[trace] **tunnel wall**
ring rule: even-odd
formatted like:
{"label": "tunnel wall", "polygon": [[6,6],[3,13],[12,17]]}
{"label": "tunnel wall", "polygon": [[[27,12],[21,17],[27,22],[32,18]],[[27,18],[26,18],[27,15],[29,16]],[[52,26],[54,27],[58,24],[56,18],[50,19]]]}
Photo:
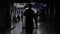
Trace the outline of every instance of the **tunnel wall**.
{"label": "tunnel wall", "polygon": [[0,0],[0,34],[5,34],[5,30],[6,31],[10,29],[10,20],[9,9],[9,0]]}

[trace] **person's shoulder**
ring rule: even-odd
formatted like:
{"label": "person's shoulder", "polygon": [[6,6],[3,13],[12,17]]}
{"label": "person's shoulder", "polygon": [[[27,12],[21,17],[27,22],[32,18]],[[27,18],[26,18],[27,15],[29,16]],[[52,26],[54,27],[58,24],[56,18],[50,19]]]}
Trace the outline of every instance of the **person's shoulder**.
{"label": "person's shoulder", "polygon": [[30,9],[27,9],[24,11],[28,10]]}
{"label": "person's shoulder", "polygon": [[29,10],[27,9],[24,11],[27,12]]}

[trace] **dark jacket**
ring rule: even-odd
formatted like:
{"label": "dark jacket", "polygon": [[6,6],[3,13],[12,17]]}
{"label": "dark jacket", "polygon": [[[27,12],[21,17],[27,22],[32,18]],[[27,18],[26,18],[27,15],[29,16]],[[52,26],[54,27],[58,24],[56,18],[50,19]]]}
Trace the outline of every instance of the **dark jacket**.
{"label": "dark jacket", "polygon": [[27,28],[31,28],[32,27],[33,29],[33,17],[35,20],[35,15],[33,10],[29,9],[27,9],[26,11],[25,9],[24,16],[26,17],[25,22],[25,24]]}

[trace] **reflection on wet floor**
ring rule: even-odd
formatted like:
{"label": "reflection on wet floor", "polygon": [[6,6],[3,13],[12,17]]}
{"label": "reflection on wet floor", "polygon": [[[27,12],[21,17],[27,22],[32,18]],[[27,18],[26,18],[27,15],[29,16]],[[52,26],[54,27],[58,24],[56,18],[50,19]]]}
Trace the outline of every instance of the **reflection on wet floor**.
{"label": "reflection on wet floor", "polygon": [[[47,24],[39,23],[38,24],[37,29],[35,29],[33,30],[33,34],[53,34],[55,33],[51,33],[48,27],[47,28],[48,25]],[[16,27],[12,30],[11,29],[11,34],[26,34],[26,33],[25,29],[22,29],[22,23],[20,22],[18,23],[16,23]]]}
{"label": "reflection on wet floor", "polygon": [[37,34],[48,34],[47,30],[44,30],[47,28],[41,23],[42,24],[38,25]]}
{"label": "reflection on wet floor", "polygon": [[[33,30],[33,34],[47,34],[47,32],[48,31],[44,30],[44,26],[43,28],[41,24],[38,24],[38,28]],[[26,34],[25,28],[24,30],[23,28],[22,34]]]}
{"label": "reflection on wet floor", "polygon": [[22,22],[20,20],[20,22],[15,24],[16,26],[15,27],[11,32],[11,34],[21,34],[22,30]]}
{"label": "reflection on wet floor", "polygon": [[[42,23],[38,23],[38,28],[33,30],[33,34],[53,34],[49,31],[48,27],[47,27]],[[22,34],[26,34],[25,28],[24,30],[23,28]]]}

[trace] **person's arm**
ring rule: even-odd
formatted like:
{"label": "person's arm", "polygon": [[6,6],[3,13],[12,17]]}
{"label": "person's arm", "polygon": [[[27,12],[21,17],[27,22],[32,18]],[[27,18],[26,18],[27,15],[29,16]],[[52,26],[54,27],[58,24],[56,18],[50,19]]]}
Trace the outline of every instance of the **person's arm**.
{"label": "person's arm", "polygon": [[25,17],[27,13],[25,9],[25,12],[23,14]]}
{"label": "person's arm", "polygon": [[37,25],[37,18],[36,14],[33,14],[33,16],[35,21],[36,27]]}

